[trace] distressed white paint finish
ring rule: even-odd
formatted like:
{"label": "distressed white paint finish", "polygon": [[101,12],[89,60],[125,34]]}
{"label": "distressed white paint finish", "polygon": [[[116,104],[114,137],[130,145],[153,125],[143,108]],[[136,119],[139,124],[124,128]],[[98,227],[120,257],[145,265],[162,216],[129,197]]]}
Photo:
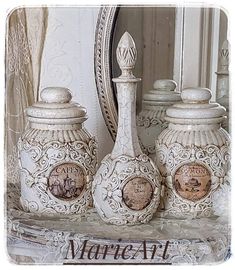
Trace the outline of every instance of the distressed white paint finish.
{"label": "distressed white paint finish", "polygon": [[118,127],[116,140],[112,152],[103,159],[101,165],[96,174],[92,186],[92,192],[95,206],[98,213],[105,222],[117,225],[133,225],[150,221],[159,204],[160,198],[160,175],[152,160],[146,155],[142,153],[137,136],[136,123],[136,94],[137,82],[141,80],[133,75],[132,71],[135,65],[137,57],[137,53],[134,41],[130,34],[125,32],[119,42],[116,53],[118,63],[122,73],[118,78],[112,79],[117,85],[118,108],[119,112],[118,117]]}
{"label": "distressed white paint finish", "polygon": [[94,53],[95,31],[99,7],[54,7],[49,9],[48,27],[42,59],[42,68],[40,89],[50,86],[68,87],[72,92],[74,100],[79,103],[87,109],[88,119],[84,126],[97,137],[99,149],[98,153],[100,161],[112,148],[113,142],[103,119],[97,95],[94,72]]}
{"label": "distressed white paint finish", "polygon": [[68,89],[59,87],[55,88],[50,87],[45,89],[41,93],[41,97],[42,101],[36,103],[26,109],[29,125],[18,141],[21,190],[21,205],[25,211],[46,215],[50,214],[55,215],[84,213],[92,202],[91,191],[91,185],[97,166],[97,148],[95,140],[83,126],[83,122],[87,120],[85,107],[79,106],[71,102],[72,96]]}
{"label": "distressed white paint finish", "polygon": [[181,96],[183,103],[176,104],[166,110],[166,119],[169,123],[168,127],[159,135],[156,144],[156,159],[158,167],[163,177],[163,182],[165,185],[164,196],[164,210],[161,214],[165,216],[171,216],[183,218],[202,217],[208,217],[220,213],[223,215],[228,213],[228,209],[222,202],[227,201],[230,191],[230,138],[227,132],[220,127],[224,119],[225,109],[216,103],[210,103],[211,93],[207,88],[189,88],[183,90]]}

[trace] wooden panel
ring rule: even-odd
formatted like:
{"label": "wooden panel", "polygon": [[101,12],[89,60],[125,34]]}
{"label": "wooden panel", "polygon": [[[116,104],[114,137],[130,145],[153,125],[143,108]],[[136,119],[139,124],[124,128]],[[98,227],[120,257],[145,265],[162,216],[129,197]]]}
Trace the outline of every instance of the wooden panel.
{"label": "wooden panel", "polygon": [[153,87],[153,82],[157,79],[173,79],[174,48],[175,30],[175,8],[171,7],[121,7],[118,16],[114,34],[113,47],[113,76],[119,76],[120,72],[115,59],[115,54],[117,43],[124,32],[127,31],[133,36],[136,44],[138,55],[136,66],[134,70],[135,77],[142,77],[142,83],[139,84],[137,94],[137,112],[140,111],[142,99],[142,95]]}
{"label": "wooden panel", "polygon": [[144,8],[143,15],[143,35],[144,39],[143,50],[143,93],[153,88],[153,82],[157,79],[172,79],[173,77],[174,48],[175,22],[175,8],[167,7],[158,7],[154,8],[150,7],[148,8]]}

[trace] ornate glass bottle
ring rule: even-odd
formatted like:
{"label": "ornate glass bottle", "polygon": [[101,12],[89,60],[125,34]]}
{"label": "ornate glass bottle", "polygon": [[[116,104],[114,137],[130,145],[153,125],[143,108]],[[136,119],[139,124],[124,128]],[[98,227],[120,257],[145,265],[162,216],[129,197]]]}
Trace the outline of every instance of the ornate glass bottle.
{"label": "ornate glass bottle", "polygon": [[117,135],[114,147],[112,153],[107,155],[103,160],[95,176],[93,184],[93,192],[94,204],[98,213],[104,221],[117,225],[142,223],[147,222],[151,219],[159,204],[160,196],[160,175],[151,159],[146,155],[142,153],[137,136],[136,123],[136,91],[137,83],[141,79],[137,79],[132,73],[136,60],[137,54],[134,42],[131,36],[126,32],[122,37],[117,48],[117,59],[122,72],[121,77],[112,80],[117,84],[118,108],[119,114]]}
{"label": "ornate glass bottle", "polygon": [[216,103],[210,103],[211,93],[210,89],[200,88],[196,89],[190,88],[182,91],[181,97],[184,103],[178,103],[167,109],[166,114],[166,119],[169,123],[168,127],[160,134],[156,142],[156,159],[158,167],[163,177],[165,186],[164,199],[165,209],[163,213],[166,215],[183,218],[188,217],[208,217],[214,215],[228,198],[223,192],[229,189],[230,184],[229,173],[230,168],[229,153],[230,141],[228,133],[221,127],[225,113],[225,109]]}
{"label": "ornate glass bottle", "polygon": [[154,89],[149,91],[143,96],[142,109],[137,118],[137,126],[138,134],[144,148],[145,152],[150,158],[155,159],[155,141],[160,133],[167,127],[167,123],[165,117],[166,109],[170,106],[176,103],[181,101],[180,93],[175,92],[176,84],[173,80],[155,80],[153,87]]}
{"label": "ornate glass bottle", "polygon": [[90,135],[83,126],[83,122],[87,119],[85,108],[76,103],[70,102],[72,97],[70,91],[65,88],[45,88],[41,93],[41,101],[26,109],[27,116],[29,121],[29,126],[18,141],[20,168],[21,192],[21,203],[25,211],[47,214],[71,214],[84,212],[91,203],[92,199],[91,192],[91,182],[96,171],[97,159],[95,138]]}

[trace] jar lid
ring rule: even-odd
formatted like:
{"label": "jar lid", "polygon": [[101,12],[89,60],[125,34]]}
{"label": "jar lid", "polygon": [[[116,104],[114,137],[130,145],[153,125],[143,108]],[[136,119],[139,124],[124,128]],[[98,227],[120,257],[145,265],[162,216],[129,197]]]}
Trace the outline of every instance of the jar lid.
{"label": "jar lid", "polygon": [[212,95],[210,90],[206,88],[187,88],[182,91],[181,96],[183,102],[175,104],[166,110],[166,118],[165,118],[168,122],[184,124],[191,124],[191,123],[195,124],[216,123],[223,121],[226,112],[225,108],[214,102],[210,102]]}
{"label": "jar lid", "polygon": [[43,89],[40,95],[42,101],[36,102],[30,107],[26,108],[26,113],[30,122],[36,123],[51,124],[75,124],[84,122],[87,118],[86,109],[77,103],[71,102],[72,96],[70,90],[66,88],[58,87],[48,87]]}
{"label": "jar lid", "polygon": [[153,85],[153,87],[154,89],[147,92],[143,97],[143,101],[146,103],[168,103],[170,102],[171,104],[175,102],[181,101],[180,93],[175,92],[176,87],[177,85],[175,81],[173,80],[169,80],[165,79],[163,80],[156,80]]}

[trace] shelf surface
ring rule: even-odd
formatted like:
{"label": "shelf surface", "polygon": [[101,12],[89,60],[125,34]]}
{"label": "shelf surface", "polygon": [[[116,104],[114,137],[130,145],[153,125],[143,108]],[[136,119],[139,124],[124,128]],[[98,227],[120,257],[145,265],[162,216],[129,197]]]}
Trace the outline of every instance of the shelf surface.
{"label": "shelf surface", "polygon": [[230,227],[226,218],[211,218],[184,220],[160,218],[156,216],[147,224],[131,226],[117,226],[104,223],[93,208],[89,209],[84,215],[58,216],[42,216],[30,213],[24,213],[19,205],[19,189],[12,185],[8,190],[8,209],[7,213],[8,223],[8,252],[13,261],[20,263],[48,263],[67,264],[96,263],[132,263],[175,264],[189,263],[192,264],[208,264],[221,262],[230,257]]}

